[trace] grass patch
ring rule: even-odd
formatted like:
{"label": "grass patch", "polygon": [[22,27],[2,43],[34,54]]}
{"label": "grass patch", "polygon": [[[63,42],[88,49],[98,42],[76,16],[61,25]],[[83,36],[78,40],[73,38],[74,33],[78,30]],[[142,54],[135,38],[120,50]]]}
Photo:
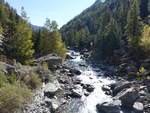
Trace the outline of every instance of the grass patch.
{"label": "grass patch", "polygon": [[14,84],[6,84],[4,87],[0,88],[0,113],[13,113],[17,111],[22,109],[24,105],[25,104],[29,102],[31,102],[32,98],[32,94],[30,90],[28,89],[26,85],[22,84],[19,83],[21,82],[18,82]]}
{"label": "grass patch", "polygon": [[37,76],[39,75],[36,75],[34,72],[25,83],[28,87],[28,88],[33,90],[41,87],[42,85],[41,79]]}

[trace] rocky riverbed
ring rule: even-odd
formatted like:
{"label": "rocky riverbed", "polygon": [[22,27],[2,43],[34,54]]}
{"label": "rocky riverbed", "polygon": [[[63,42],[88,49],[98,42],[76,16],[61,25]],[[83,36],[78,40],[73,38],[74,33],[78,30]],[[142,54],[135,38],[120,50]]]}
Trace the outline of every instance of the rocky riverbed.
{"label": "rocky riverbed", "polygon": [[[78,53],[71,51],[68,55],[68,59],[61,64],[56,65],[45,73],[45,72],[41,72],[42,74],[44,73],[47,75],[44,79],[43,86],[40,90],[35,91],[34,96],[34,102],[30,104],[26,105],[25,110],[24,108],[24,113],[150,113],[150,94],[148,85],[150,81],[146,79],[146,80],[141,82],[135,81],[129,81],[125,80],[120,77],[113,76],[115,68],[108,66],[100,64],[95,65],[88,63],[83,59],[84,57]],[[48,81],[46,77],[48,77]]]}

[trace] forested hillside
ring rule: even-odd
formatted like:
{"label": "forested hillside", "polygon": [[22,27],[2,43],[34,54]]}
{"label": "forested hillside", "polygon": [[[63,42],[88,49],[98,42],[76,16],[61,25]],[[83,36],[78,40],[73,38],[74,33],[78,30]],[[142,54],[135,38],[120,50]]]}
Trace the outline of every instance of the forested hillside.
{"label": "forested hillside", "polygon": [[113,55],[115,49],[125,49],[130,48],[130,51],[134,51],[134,52],[138,51],[145,52],[144,53],[149,51],[149,34],[150,16],[149,18],[150,12],[150,1],[148,0],[107,0],[104,2],[99,1],[101,0],[97,0],[94,4],[72,20],[61,28],[62,33],[63,35],[63,39],[67,45],[73,47],[81,49],[86,48],[93,51],[93,56],[95,56],[95,58],[102,59],[106,58]]}
{"label": "forested hillside", "polygon": [[44,26],[40,28],[36,29],[33,28],[33,25],[30,24],[28,20],[29,18],[26,13],[23,7],[22,6],[21,12],[21,16],[17,14],[16,10],[14,10],[7,2],[6,4],[4,0],[0,0],[0,24],[1,42],[2,42],[1,47],[1,54],[6,56],[11,59],[15,59],[20,62],[28,64],[29,63],[32,61],[34,55],[43,55],[53,53],[55,53],[59,55],[64,57],[64,55],[66,51],[65,46],[62,41],[61,39],[61,35],[57,27],[58,26],[56,22],[54,21],[49,21],[51,20],[47,19]]}

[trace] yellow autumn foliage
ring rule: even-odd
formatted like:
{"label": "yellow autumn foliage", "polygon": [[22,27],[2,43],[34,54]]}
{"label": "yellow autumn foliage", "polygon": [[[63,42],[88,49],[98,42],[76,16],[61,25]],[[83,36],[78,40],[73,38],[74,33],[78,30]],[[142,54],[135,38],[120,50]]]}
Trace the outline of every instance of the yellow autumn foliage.
{"label": "yellow autumn foliage", "polygon": [[[141,39],[141,43],[140,44],[144,52],[149,53],[150,53],[150,26],[149,25],[145,25],[144,28]],[[150,55],[148,54],[147,54],[148,56]]]}

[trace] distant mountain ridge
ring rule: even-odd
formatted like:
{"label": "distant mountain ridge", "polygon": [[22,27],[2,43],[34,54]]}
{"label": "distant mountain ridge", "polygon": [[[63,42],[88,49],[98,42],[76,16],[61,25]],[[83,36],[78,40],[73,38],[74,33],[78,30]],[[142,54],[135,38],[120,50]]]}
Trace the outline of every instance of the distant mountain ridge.
{"label": "distant mountain ridge", "polygon": [[32,24],[31,26],[33,30],[38,31],[43,27],[35,25]]}

